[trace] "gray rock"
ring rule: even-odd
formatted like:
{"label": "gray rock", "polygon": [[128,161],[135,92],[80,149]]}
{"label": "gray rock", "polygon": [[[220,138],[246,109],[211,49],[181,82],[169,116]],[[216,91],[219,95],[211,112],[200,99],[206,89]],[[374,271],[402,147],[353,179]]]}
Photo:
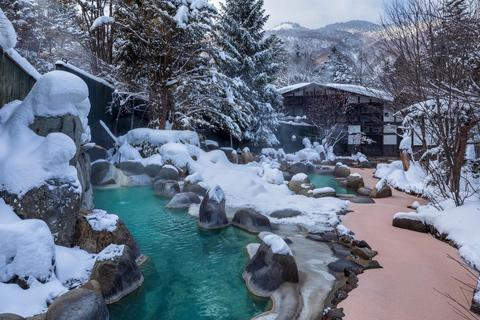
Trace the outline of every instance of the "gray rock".
{"label": "gray rock", "polygon": [[361,161],[363,162],[359,162],[357,166],[357,167],[362,168],[372,168],[372,164],[368,161]]}
{"label": "gray rock", "polygon": [[293,176],[299,173],[303,173],[306,174],[310,171],[309,170],[308,166],[304,163],[300,162],[295,162],[297,163],[292,164],[289,169],[289,173]]}
{"label": "gray rock", "polygon": [[292,177],[292,175],[288,172],[286,172],[282,171],[284,179],[284,181],[290,181]]}
{"label": "gray rock", "polygon": [[329,243],[330,241],[321,236],[313,235],[312,235],[305,236],[307,237],[305,238],[313,241],[325,243]]}
{"label": "gray rock", "polygon": [[142,255],[138,245],[123,221],[119,218],[116,225],[116,230],[112,232],[106,230],[98,231],[94,231],[84,216],[79,216],[75,228],[75,234],[73,244],[73,246],[78,246],[82,249],[90,253],[99,253],[111,244],[123,245],[127,245],[130,249],[135,259],[139,259]]}
{"label": "gray rock", "polygon": [[244,272],[244,278],[246,278],[249,283],[250,288],[259,293],[268,294],[274,291],[278,288],[285,282],[298,283],[299,279],[298,274],[298,269],[294,257],[287,254],[274,254],[269,246],[263,242],[262,242],[256,254],[252,258],[247,265]]}
{"label": "gray rock", "polygon": [[179,193],[174,196],[171,200],[165,207],[168,208],[189,208],[191,204],[199,204],[201,201],[197,194],[191,192],[188,192],[184,193]]}
{"label": "gray rock", "polygon": [[9,193],[5,191],[0,191],[0,196],[8,205],[12,206],[16,214],[23,219],[39,219],[45,221],[52,233],[55,234],[55,244],[64,246],[71,247],[73,241],[78,213],[81,205],[81,199],[80,194],[76,192],[75,187],[68,183],[55,180],[46,181],[48,182],[40,187],[31,189],[25,195],[18,195]]}
{"label": "gray rock", "polygon": [[89,290],[93,291],[99,295],[102,296],[102,290],[101,286],[99,282],[95,280],[89,280],[89,281],[79,287],[80,288]]}
{"label": "gray rock", "polygon": [[140,162],[128,161],[122,161],[118,166],[118,167],[124,174],[129,175],[138,175],[145,174],[146,170],[144,166]]}
{"label": "gray rock", "polygon": [[356,191],[359,195],[366,196],[370,196],[370,195],[372,191],[372,189],[364,187],[361,187],[356,190]]}
{"label": "gray rock", "polygon": [[220,202],[213,198],[213,195],[223,194],[223,190],[219,186],[215,186],[214,188],[209,190],[202,201],[200,206],[199,213],[199,218],[198,223],[200,227],[209,229],[218,228],[222,228],[228,226],[228,221],[225,210],[225,198],[221,199]]}
{"label": "gray rock", "polygon": [[109,312],[104,300],[102,297],[93,291],[85,289],[77,288],[62,295],[54,301],[47,311],[45,319],[48,320],[109,320]]}
{"label": "gray rock", "polygon": [[58,132],[64,133],[72,139],[75,144],[76,148],[76,152],[74,157],[70,161],[70,165],[75,166],[77,161],[78,156],[80,152],[80,147],[82,143],[81,139],[83,128],[80,118],[78,116],[68,115],[63,116],[49,117],[39,116],[35,116],[33,123],[29,125],[29,128],[37,134],[44,137],[51,133]]}
{"label": "gray rock", "polygon": [[91,182],[93,186],[103,186],[118,183],[115,180],[115,174],[118,169],[112,164],[108,162],[104,161],[99,161],[92,164],[91,169]]}
{"label": "gray rock", "polygon": [[[470,311],[478,315],[480,315],[480,301],[476,301],[473,297],[470,309]],[[477,295],[480,289],[480,286],[477,286],[477,288],[474,292],[474,298]]]}
{"label": "gray rock", "polygon": [[119,300],[122,297],[138,288],[143,283],[144,279],[136,263],[132,253],[128,246],[122,246],[123,248],[121,255],[117,255],[110,259],[96,261],[91,273],[90,279],[98,281],[101,287],[103,297],[107,303],[112,303]]}
{"label": "gray rock", "polygon": [[157,195],[161,196],[170,197],[170,198],[174,196],[178,193],[180,193],[180,188],[178,182],[174,180],[158,180],[154,185],[154,193]]}
{"label": "gray rock", "polygon": [[342,180],[341,180],[337,182],[338,186],[341,187],[345,188],[347,187],[347,183],[346,179]]}
{"label": "gray rock", "polygon": [[427,233],[429,231],[428,230],[424,222],[420,219],[415,219],[414,217],[408,218],[394,218],[391,224],[395,227],[406,229],[414,231],[423,233]]}
{"label": "gray rock", "polygon": [[188,193],[189,192],[197,194],[199,196],[204,197],[206,194],[207,190],[201,186],[197,183],[190,183],[187,181],[184,182],[183,191],[184,193]]}
{"label": "gray rock", "polygon": [[295,217],[301,215],[301,212],[297,210],[291,209],[281,209],[283,210],[278,210],[271,213],[270,215],[271,217],[280,219],[289,218]]}
{"label": "gray rock", "polygon": [[362,248],[356,247],[351,250],[351,254],[354,256],[358,257],[365,260],[369,260],[373,258],[373,257],[377,255],[377,252],[373,250],[366,248]]}
{"label": "gray rock", "polygon": [[299,176],[294,175],[290,181],[289,180],[288,187],[289,189],[297,194],[301,192],[304,188],[303,189],[302,185],[311,185],[311,183],[307,175],[304,179],[299,179]]}
{"label": "gray rock", "polygon": [[363,178],[356,175],[349,175],[346,180],[347,182],[346,187],[353,190],[356,190],[362,187],[364,187],[364,183]]}
{"label": "gray rock", "polygon": [[180,175],[178,170],[177,169],[170,166],[166,166],[162,167],[155,178],[155,181],[162,180],[172,180],[179,181],[180,179]]}
{"label": "gray rock", "polygon": [[384,198],[392,196],[392,191],[391,187],[384,183],[382,187],[380,189],[374,188],[373,189],[371,192],[369,196],[372,198]]}
{"label": "gray rock", "polygon": [[334,171],[334,175],[337,177],[348,177],[351,173],[350,168],[349,168],[346,166],[338,164],[336,164],[335,167]]}
{"label": "gray rock", "polygon": [[350,249],[339,243],[334,243],[333,241],[330,246],[333,251],[335,255],[342,257],[346,257],[350,255]]}
{"label": "gray rock", "polygon": [[155,178],[161,170],[162,166],[161,166],[157,164],[150,164],[145,167],[145,173],[149,176],[153,178]]}
{"label": "gray rock", "polygon": [[3,313],[1,314],[0,315],[0,320],[24,320],[25,318],[16,314],[8,313]]}
{"label": "gray rock", "polygon": [[92,192],[91,187],[92,187],[91,182],[91,168],[90,157],[89,153],[85,151],[79,154],[76,166],[78,178],[82,187],[81,204],[82,209],[93,209],[94,205],[93,202],[93,198],[91,195]]}
{"label": "gray rock", "polygon": [[328,268],[333,271],[336,272],[341,272],[343,273],[346,268],[349,268],[358,274],[363,272],[364,268],[359,264],[353,261],[346,259],[343,259],[343,258],[336,261],[329,264],[328,263]]}
{"label": "gray rock", "polygon": [[241,155],[245,164],[256,161],[255,160],[255,157],[253,155],[250,151],[245,151],[245,150],[241,152]]}
{"label": "gray rock", "polygon": [[260,213],[252,209],[239,209],[235,214],[232,221],[232,225],[248,230],[248,231],[258,233],[264,231],[271,231],[271,225],[269,219]]}

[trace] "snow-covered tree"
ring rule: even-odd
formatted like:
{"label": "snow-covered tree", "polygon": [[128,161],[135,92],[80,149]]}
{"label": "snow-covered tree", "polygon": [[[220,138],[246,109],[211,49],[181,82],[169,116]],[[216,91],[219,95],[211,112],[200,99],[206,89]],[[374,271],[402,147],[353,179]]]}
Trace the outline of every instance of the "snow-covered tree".
{"label": "snow-covered tree", "polygon": [[460,206],[471,191],[464,160],[467,142],[478,129],[480,118],[480,91],[478,66],[480,62],[478,46],[480,39],[479,27],[480,23],[478,1],[462,0],[408,0],[404,1],[394,1],[387,9],[387,16],[384,22],[386,45],[398,58],[393,66],[388,66],[390,77],[386,83],[389,90],[399,103],[403,102],[410,103],[414,101],[419,102],[405,108],[402,112],[405,120],[404,124],[416,138],[422,142],[421,163],[440,193],[438,198],[451,198]]}
{"label": "snow-covered tree", "polygon": [[280,40],[275,36],[264,37],[264,26],[268,18],[265,13],[263,0],[227,0],[221,6],[221,12],[219,21],[221,36],[220,43],[222,48],[231,58],[224,61],[221,65],[221,69],[228,77],[241,79],[246,85],[243,94],[244,100],[252,106],[253,110],[250,126],[244,133],[244,138],[256,143],[264,143],[268,145],[278,143],[274,133],[278,122],[276,112],[282,105],[282,97],[272,84],[280,68],[278,60],[281,50]]}
{"label": "snow-covered tree", "polygon": [[334,46],[331,50],[331,52],[328,56],[329,59],[325,62],[323,68],[326,73],[331,75],[330,82],[336,83],[349,84],[360,84],[360,81],[351,61]]}
{"label": "snow-covered tree", "polygon": [[119,90],[126,92],[133,92],[147,100],[151,126],[159,128],[186,128],[207,127],[229,131],[239,139],[250,122],[250,105],[244,102],[242,96],[237,92],[244,92],[242,81],[226,76],[217,70],[216,63],[228,58],[215,45],[216,36],[213,23],[217,13],[215,7],[202,0],[187,0],[183,1],[167,0],[147,0],[140,3],[128,1],[120,1],[115,17],[119,30],[120,43],[118,49],[118,60]]}

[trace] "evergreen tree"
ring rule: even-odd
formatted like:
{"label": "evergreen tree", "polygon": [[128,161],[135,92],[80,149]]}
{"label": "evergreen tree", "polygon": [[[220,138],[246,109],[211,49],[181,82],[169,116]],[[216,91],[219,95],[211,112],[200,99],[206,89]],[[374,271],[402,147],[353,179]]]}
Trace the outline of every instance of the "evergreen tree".
{"label": "evergreen tree", "polygon": [[224,75],[216,70],[216,62],[226,58],[214,45],[215,38],[213,22],[217,13],[214,6],[200,0],[147,0],[138,2],[125,0],[119,3],[115,18],[119,26],[118,69],[123,80],[119,87],[122,91],[140,94],[147,100],[150,117],[150,126],[162,129],[208,127],[227,130],[239,139],[249,121],[249,105],[242,103],[238,90],[242,91],[243,83]]}
{"label": "evergreen tree", "polygon": [[252,121],[243,137],[256,143],[264,143],[270,146],[278,142],[273,132],[278,124],[276,112],[282,105],[282,98],[272,83],[280,69],[278,61],[281,51],[281,41],[275,36],[264,37],[264,26],[268,18],[265,13],[263,0],[226,0],[225,4],[221,4],[221,11],[219,25],[222,36],[220,40],[221,47],[230,57],[221,64],[221,68],[227,76],[240,79],[245,83],[244,98],[253,108]]}

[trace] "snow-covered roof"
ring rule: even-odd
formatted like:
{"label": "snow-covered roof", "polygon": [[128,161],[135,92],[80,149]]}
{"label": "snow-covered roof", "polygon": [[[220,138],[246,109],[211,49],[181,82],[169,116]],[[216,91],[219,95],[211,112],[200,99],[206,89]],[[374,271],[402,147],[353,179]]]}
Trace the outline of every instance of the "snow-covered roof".
{"label": "snow-covered roof", "polygon": [[298,84],[297,84],[285,87],[278,89],[279,93],[282,94],[293,91],[309,86],[315,83],[300,83]]}
{"label": "snow-covered roof", "polygon": [[77,73],[90,79],[94,80],[107,86],[113,89],[114,91],[115,87],[114,86],[110,84],[106,81],[102,79],[92,75],[83,70],[68,63],[59,60],[55,62],[56,65],[60,65]]}
{"label": "snow-covered roof", "polygon": [[388,101],[393,101],[393,97],[389,94],[383,91],[374,89],[367,88],[362,86],[347,84],[330,83],[326,84],[315,83],[301,83],[293,85],[278,89],[279,93],[283,94],[295,91],[310,86],[318,86],[326,88],[341,90],[347,92],[375,98]]}
{"label": "snow-covered roof", "polygon": [[379,90],[367,88],[362,86],[347,84],[330,83],[328,84],[322,84],[322,86],[334,89],[336,89],[365,96],[370,97],[372,97],[388,101],[393,101],[393,97],[389,94],[386,92]]}

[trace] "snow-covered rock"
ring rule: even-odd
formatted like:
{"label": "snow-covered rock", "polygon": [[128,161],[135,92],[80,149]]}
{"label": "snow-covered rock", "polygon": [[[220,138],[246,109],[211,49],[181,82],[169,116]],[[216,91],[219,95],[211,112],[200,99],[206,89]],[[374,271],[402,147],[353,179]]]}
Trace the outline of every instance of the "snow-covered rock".
{"label": "snow-covered rock", "polygon": [[266,169],[264,170],[263,179],[269,183],[278,185],[283,184],[284,180],[283,174],[280,170],[276,169]]}
{"label": "snow-covered rock", "polygon": [[201,203],[199,213],[199,218],[198,223],[201,227],[209,229],[214,228],[220,228],[228,226],[228,220],[226,215],[225,206],[226,199],[223,190],[217,185],[208,191]]}
{"label": "snow-covered rock", "polygon": [[0,45],[4,50],[8,52],[9,51],[15,47],[17,39],[16,33],[13,26],[0,8]]}

